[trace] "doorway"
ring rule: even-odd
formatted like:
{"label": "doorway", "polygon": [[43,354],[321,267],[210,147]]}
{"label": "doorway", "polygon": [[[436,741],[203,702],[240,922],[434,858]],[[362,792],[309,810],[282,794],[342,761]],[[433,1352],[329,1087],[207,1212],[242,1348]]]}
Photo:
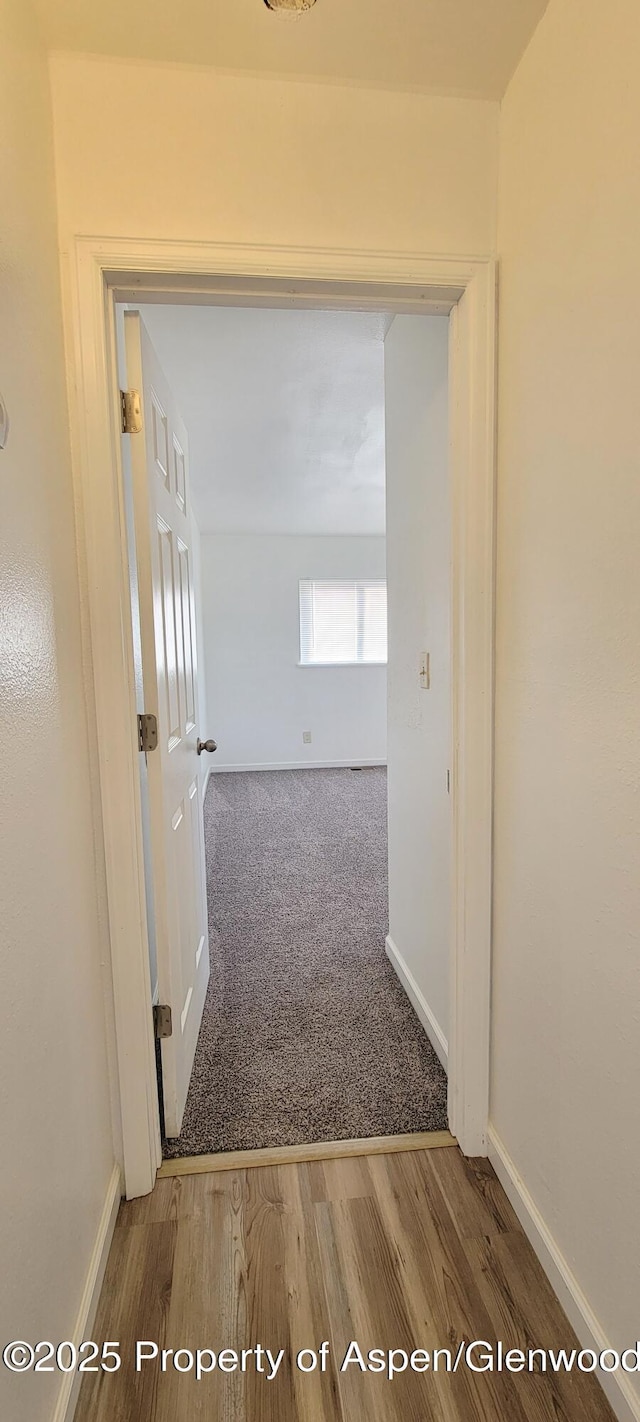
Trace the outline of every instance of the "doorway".
{"label": "doorway", "polygon": [[[491,263],[415,261],[405,266],[391,258],[372,257],[365,262],[340,254],[319,261],[325,276],[318,278],[318,254],[256,253],[216,252],[215,266],[235,275],[208,279],[212,255],[186,253],[178,247],[162,252],[161,269],[184,274],[164,279],[157,274],[158,257],[117,244],[78,242],[78,337],[84,353],[80,422],[84,430],[78,470],[89,514],[87,521],[88,576],[101,765],[102,820],[107,848],[108,890],[112,908],[111,937],[127,1194],[149,1189],[158,1158],[149,1087],[152,1040],[142,1002],[148,986],[148,963],[140,954],[132,964],[131,937],[122,939],[125,922],[131,927],[134,905],[143,906],[141,834],[127,806],[140,810],[127,708],[132,706],[132,651],[117,633],[117,609],[124,591],[122,515],[114,521],[114,476],[118,471],[118,453],[102,402],[111,378],[111,409],[115,414],[113,299],[139,299],[142,285],[158,296],[200,286],[200,296],[227,302],[232,287],[235,301],[291,304],[292,269],[296,267],[294,302],[399,311],[451,311],[452,361],[451,399],[453,728],[451,779],[453,822],[451,1025],[449,1048],[449,1118],[465,1150],[482,1152],[486,1122],[490,862],[491,668],[493,425],[493,323]],[[99,705],[107,680],[109,711]],[[147,1116],[147,1144],[139,1127]],[[107,325],[100,316],[107,295]],[[106,479],[94,478],[99,465]],[[134,854],[123,854],[126,840]]]}
{"label": "doorway", "polygon": [[[120,381],[140,394],[143,428],[123,437],[123,469],[138,520],[133,623],[142,622],[144,707],[158,715],[158,748],[140,759],[151,810],[143,819],[152,987],[172,1010],[172,1035],[161,1042],[166,1156],[176,1160],[193,1155],[446,1130],[450,853],[450,638],[447,317],[323,310],[147,304],[115,317],[127,358]],[[208,942],[191,900],[206,874],[209,909]],[[204,801],[204,857],[189,818],[201,814]],[[196,747],[216,745],[198,764]],[[387,657],[387,590],[392,634]]]}

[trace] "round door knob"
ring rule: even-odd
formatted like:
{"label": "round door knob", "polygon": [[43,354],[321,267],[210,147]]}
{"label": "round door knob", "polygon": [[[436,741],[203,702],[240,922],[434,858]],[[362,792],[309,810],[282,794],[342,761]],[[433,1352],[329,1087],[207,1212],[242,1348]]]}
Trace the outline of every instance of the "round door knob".
{"label": "round door knob", "polygon": [[211,753],[215,752],[217,748],[217,743],[212,738],[202,741],[198,737],[197,744],[197,752],[199,756],[204,751]]}

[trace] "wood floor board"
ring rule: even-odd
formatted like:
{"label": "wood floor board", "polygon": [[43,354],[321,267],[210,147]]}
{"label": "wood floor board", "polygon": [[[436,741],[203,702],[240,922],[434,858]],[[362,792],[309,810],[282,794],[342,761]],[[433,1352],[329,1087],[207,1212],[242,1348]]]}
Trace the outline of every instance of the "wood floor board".
{"label": "wood floor board", "polygon": [[[231,1174],[202,1181],[182,1181],[174,1254],[174,1274],[165,1332],[165,1345],[174,1349],[225,1346],[216,1340],[247,1336],[246,1258],[244,1248],[244,1176]],[[154,1422],[174,1422],[183,1412],[190,1422],[210,1422],[212,1414],[222,1422],[246,1416],[246,1378],[240,1373],[221,1374],[216,1370],[204,1385],[191,1374],[182,1374],[171,1369],[160,1379],[159,1396]]]}
{"label": "wood floor board", "polygon": [[[326,1272],[334,1278],[339,1274],[340,1288],[331,1290],[329,1303],[333,1352],[338,1360],[343,1359],[352,1340],[358,1341],[365,1350],[383,1346],[407,1346],[412,1334],[408,1302],[404,1296],[398,1271],[395,1244],[385,1230],[377,1200],[371,1196],[336,1202],[327,1202],[317,1207],[318,1229]],[[421,1389],[415,1388],[415,1377],[398,1376],[393,1383],[371,1374],[363,1375],[356,1364],[350,1364],[345,1372],[338,1374],[338,1385],[345,1417],[364,1422],[424,1422],[425,1408]]]}
{"label": "wood floor board", "polygon": [[132,1366],[135,1340],[149,1337],[164,1347],[173,1278],[173,1269],[177,1227],[176,1221],[167,1220],[143,1225],[117,1229],[112,1244],[97,1317],[91,1336],[101,1345],[106,1340],[121,1342],[123,1363],[117,1372],[88,1372],[84,1375],[75,1418],[108,1418],[110,1422],[131,1422],[132,1418],[159,1418],[159,1396],[160,1380],[155,1370],[137,1374]]}
{"label": "wood floor board", "polygon": [[289,1357],[286,1366],[292,1377],[295,1410],[291,1415],[315,1422],[344,1422],[335,1373],[331,1370],[304,1375],[291,1363],[301,1349],[319,1345],[329,1337],[329,1314],[325,1281],[315,1225],[315,1207],[308,1181],[310,1165],[294,1169],[280,1168],[287,1205],[282,1217],[284,1241],[285,1283],[289,1324]]}
{"label": "wood floor board", "polygon": [[355,1157],[309,1163],[307,1168],[311,1174],[313,1198],[316,1202],[368,1197],[374,1195],[374,1186],[369,1167],[369,1159],[363,1155]]}
{"label": "wood floor board", "polygon": [[[275,1354],[283,1347],[290,1352],[290,1327],[286,1277],[284,1204],[277,1167],[270,1167],[263,1170],[245,1172],[244,1242],[246,1262],[245,1290],[247,1302],[246,1333],[248,1347],[260,1341]],[[253,1372],[246,1379],[247,1416],[260,1416],[266,1422],[276,1422],[285,1415],[296,1416],[292,1369],[281,1367],[275,1379],[269,1383]]]}
{"label": "wood floor board", "polygon": [[[509,1340],[512,1347],[524,1349],[541,1345],[541,1340],[549,1336],[547,1330],[537,1329],[534,1337],[531,1325],[531,1300],[525,1315],[519,1306],[518,1291],[511,1269],[504,1269],[503,1255],[510,1236],[484,1238],[466,1239],[465,1246],[476,1280],[492,1319],[492,1335]],[[588,1405],[580,1409],[578,1396],[574,1394],[571,1408],[567,1410],[567,1387],[561,1375],[555,1378],[552,1388],[541,1374],[534,1374],[527,1378],[527,1422],[570,1422],[573,1417],[588,1416]],[[564,1329],[556,1318],[554,1332],[557,1337],[559,1325],[569,1344],[572,1335],[568,1327]]]}
{"label": "wood floor board", "polygon": [[[378,1196],[386,1202],[385,1221],[388,1231],[398,1240],[402,1257],[420,1259],[420,1275],[409,1291],[414,1307],[427,1316],[421,1328],[419,1314],[416,1321],[418,1336],[428,1335],[427,1348],[447,1347],[454,1356],[460,1344],[479,1337],[493,1343],[495,1336],[489,1313],[478,1290],[459,1233],[449,1211],[441,1189],[437,1170],[431,1170],[429,1155],[408,1159],[405,1170],[400,1169],[397,1157],[386,1162],[389,1183],[379,1182]],[[473,1417],[475,1422],[493,1422],[504,1415],[511,1422],[529,1422],[517,1390],[508,1377],[488,1373],[483,1375],[481,1389],[477,1385],[477,1377],[464,1368],[453,1374],[442,1373],[423,1379],[430,1401],[437,1395],[448,1419]],[[472,1207],[475,1202],[474,1193],[470,1187],[466,1203]],[[372,1167],[376,1183],[380,1168],[376,1161]],[[458,1152],[459,1171],[463,1179],[463,1159]]]}
{"label": "wood floor board", "polygon": [[403,1135],[333,1141],[213,1154],[182,1157],[163,1161],[158,1173],[158,1180],[176,1176],[261,1167],[282,1164],[297,1164],[313,1161],[442,1148],[456,1145],[456,1138],[447,1130]]}
{"label": "wood floor board", "polygon": [[[521,1230],[489,1241],[476,1240],[467,1244],[467,1249],[474,1249],[479,1263],[479,1275],[485,1295],[492,1300],[491,1308],[504,1335],[510,1318],[509,1334],[514,1340],[514,1347],[559,1346],[555,1340],[562,1338],[561,1346],[569,1350],[581,1348],[577,1338],[548,1282],[540,1264]],[[531,1414],[534,1422],[566,1422],[580,1416],[580,1422],[600,1422],[603,1395],[598,1387],[583,1394],[579,1374],[558,1372],[554,1377],[552,1389],[548,1385],[548,1376],[534,1375],[536,1384],[532,1389]],[[533,1399],[537,1399],[537,1411],[533,1405]]]}
{"label": "wood floor board", "polygon": [[[612,1422],[613,1414],[595,1378],[588,1374],[436,1372],[399,1374],[396,1378],[339,1366],[352,1338],[363,1348],[449,1348],[453,1354],[460,1341],[501,1339],[507,1347],[574,1348],[575,1336],[489,1164],[465,1161],[456,1148],[284,1163],[160,1179],[150,1197],[122,1205],[93,1333],[95,1340],[120,1339],[123,1363],[119,1373],[85,1375],[74,1422],[428,1422]],[[134,1344],[139,1337],[169,1348],[285,1348],[286,1359],[271,1382],[249,1365],[247,1373],[215,1371],[202,1379],[151,1364],[139,1375],[133,1369]],[[318,1348],[326,1339],[331,1347],[329,1368],[305,1374],[294,1366],[299,1348]]]}
{"label": "wood floor board", "polygon": [[515,1213],[487,1159],[465,1159],[459,1151],[452,1151],[440,1160],[434,1177],[446,1204],[457,1232],[461,1238],[490,1235],[521,1229]]}

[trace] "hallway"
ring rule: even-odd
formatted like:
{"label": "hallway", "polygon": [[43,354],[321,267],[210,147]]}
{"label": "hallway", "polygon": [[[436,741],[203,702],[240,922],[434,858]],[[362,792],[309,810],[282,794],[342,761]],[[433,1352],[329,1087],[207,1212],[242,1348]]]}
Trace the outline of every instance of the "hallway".
{"label": "hallway", "polygon": [[[465,1161],[456,1147],[410,1153],[241,1170],[162,1180],[151,1195],[121,1206],[93,1337],[119,1340],[123,1366],[116,1373],[85,1376],[75,1422],[309,1422],[521,1422],[609,1422],[613,1415],[594,1377],[583,1373],[434,1372],[401,1371],[393,1377],[340,1365],[351,1340],[368,1349],[449,1349],[453,1357],[461,1340],[503,1341],[505,1348],[574,1348],[577,1341],[488,1162]],[[285,1354],[271,1382],[249,1357],[246,1373],[216,1369],[200,1379],[150,1358],[137,1374],[132,1361],[139,1338],[169,1349],[267,1349]],[[294,1363],[300,1349],[317,1348],[326,1340],[330,1348],[326,1371],[302,1372]]]}
{"label": "hallway", "polygon": [[386,768],[385,767],[221,774],[211,776],[204,805],[210,936],[211,974],[181,1137],[166,1144],[169,1157],[349,1138],[357,1138],[446,1129],[446,1076],[387,958],[387,845]]}

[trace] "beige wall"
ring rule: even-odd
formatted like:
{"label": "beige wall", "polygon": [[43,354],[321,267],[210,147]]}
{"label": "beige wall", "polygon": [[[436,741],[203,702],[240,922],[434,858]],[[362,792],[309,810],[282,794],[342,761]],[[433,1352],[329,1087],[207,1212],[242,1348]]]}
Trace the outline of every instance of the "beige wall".
{"label": "beige wall", "polygon": [[59,55],[51,60],[62,244],[74,233],[301,244],[475,254],[494,250],[498,105],[327,85],[224,76],[206,69]]}
{"label": "beige wall", "polygon": [[[0,456],[0,783],[1,1023],[0,1113],[4,1161],[0,1177],[1,1338],[68,1338],[74,1325],[113,1163],[90,804],[87,738],[80,659],[80,629],[58,282],[50,111],[46,63],[38,47],[27,0],[0,0],[0,180],[1,206],[0,291],[0,386],[12,417],[9,443]],[[39,1422],[51,1417],[60,1379],[56,1374],[22,1378],[1,1369],[0,1414],[13,1422]]]}
{"label": "beige wall", "polygon": [[[502,110],[499,245],[501,260],[497,676],[495,955],[492,1108],[494,1126],[606,1333],[621,1346],[637,1335],[637,1084],[639,1071],[637,901],[638,551],[640,328],[637,263],[640,234],[638,53],[640,14],[635,0],[553,0],[507,93]],[[457,252],[494,250],[497,108],[490,104],[224,76],[202,70],[56,56],[52,65],[62,246],[74,232]],[[43,492],[26,501],[22,480],[0,487],[2,499],[25,500],[26,548],[46,546],[45,517],[60,519],[60,502],[51,496],[51,438],[41,461],[24,462]],[[76,603],[62,541],[55,560],[64,595]],[[43,380],[31,330],[21,368]],[[64,641],[68,676],[77,675],[75,636]],[[84,798],[74,814],[77,836],[88,836]],[[44,826],[32,805],[33,833],[39,848]],[[46,418],[28,432],[33,444],[48,427]],[[93,978],[83,988],[83,1001],[96,1002]],[[74,894],[74,923],[82,913],[83,893]],[[76,753],[71,773],[84,774]],[[11,70],[14,94],[24,88]]]}
{"label": "beige wall", "polygon": [[616,1346],[637,1338],[640,1261],[638,1225],[640,1032],[639,1002],[640,460],[640,166],[638,162],[640,11],[636,0],[553,0],[507,92],[502,111],[499,238],[501,281],[499,436],[495,920],[492,1079],[492,1115],[496,1128],[602,1327]]}

